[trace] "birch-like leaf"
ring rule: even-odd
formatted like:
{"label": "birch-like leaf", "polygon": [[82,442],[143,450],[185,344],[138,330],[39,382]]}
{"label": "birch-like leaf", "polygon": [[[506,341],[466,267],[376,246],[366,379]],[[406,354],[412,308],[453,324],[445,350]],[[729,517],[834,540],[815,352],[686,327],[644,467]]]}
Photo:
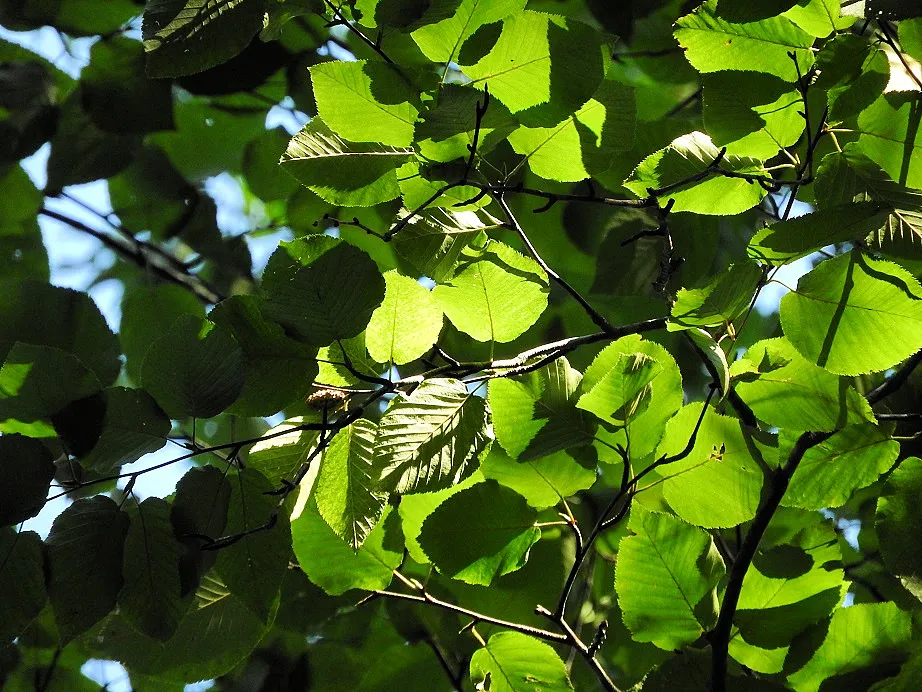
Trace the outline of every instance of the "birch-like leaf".
{"label": "birch-like leaf", "polygon": [[452,379],[434,378],[423,382],[412,394],[396,398],[380,421],[374,453],[380,464],[379,488],[398,493],[430,492],[451,486],[472,473],[493,437],[484,400],[470,393],[462,382]]}

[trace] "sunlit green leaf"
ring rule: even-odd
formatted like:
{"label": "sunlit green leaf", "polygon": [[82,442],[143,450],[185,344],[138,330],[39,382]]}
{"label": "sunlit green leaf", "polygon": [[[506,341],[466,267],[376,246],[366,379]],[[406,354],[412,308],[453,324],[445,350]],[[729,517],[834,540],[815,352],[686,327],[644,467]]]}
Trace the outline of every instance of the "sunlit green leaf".
{"label": "sunlit green leaf", "polygon": [[633,534],[621,541],[617,562],[615,588],[625,622],[636,641],[649,641],[666,650],[680,648],[696,640],[713,622],[713,612],[706,611],[699,616],[699,604],[713,596],[713,590],[724,573],[724,566],[709,535],[705,532],[669,515],[648,512],[636,506],[632,510],[628,529]]}
{"label": "sunlit green leaf", "polygon": [[573,689],[565,665],[552,647],[545,643],[518,632],[502,632],[493,635],[482,649],[477,650],[471,658],[470,667],[471,680],[476,684],[500,692],[524,692],[537,689],[548,692],[563,692]]}
{"label": "sunlit green leaf", "polygon": [[504,452],[494,445],[480,468],[485,477],[493,480],[523,496],[530,506],[540,509],[551,507],[583,490],[592,486],[596,479],[595,469],[585,467],[567,453],[559,452],[543,455],[533,460],[512,460]]}
{"label": "sunlit green leaf", "polygon": [[414,360],[425,354],[435,343],[442,328],[442,312],[430,292],[416,281],[395,271],[384,273],[386,289],[384,299],[372,315],[366,333],[366,342],[370,356],[377,361],[385,363],[403,364]]}
{"label": "sunlit green leaf", "polygon": [[918,189],[922,187],[922,137],[919,133],[920,112],[919,97],[911,92],[898,92],[882,96],[869,107],[862,111],[858,119],[858,129],[861,133],[858,146],[872,160],[883,168],[892,179],[905,186]]}
{"label": "sunlit green leaf", "polygon": [[466,40],[476,32],[481,26],[499,21],[514,13],[523,10],[526,3],[522,0],[462,0],[459,4],[450,0],[439,0],[432,3],[427,14],[422,19],[427,23],[414,31],[411,36],[426,56],[434,62],[457,62],[460,50]]}
{"label": "sunlit green leaf", "polygon": [[922,287],[911,274],[899,266],[854,251],[823,262],[799,280],[796,290],[782,298],[780,313],[786,337],[807,360],[835,373],[849,375],[885,370],[911,355],[922,347]]}

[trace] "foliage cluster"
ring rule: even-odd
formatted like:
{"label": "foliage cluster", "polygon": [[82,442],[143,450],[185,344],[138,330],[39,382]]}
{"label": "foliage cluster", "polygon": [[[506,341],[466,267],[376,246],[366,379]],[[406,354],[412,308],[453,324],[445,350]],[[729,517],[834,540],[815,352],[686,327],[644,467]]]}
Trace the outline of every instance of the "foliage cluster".
{"label": "foliage cluster", "polygon": [[[167,690],[210,678],[218,689],[415,690],[916,690],[922,688],[920,459],[922,327],[922,10],[914,3],[825,0],[349,0],[19,0],[0,4],[0,25],[18,32],[53,26],[65,47],[93,46],[77,78],[15,42],[0,41],[0,558],[0,682],[9,690],[97,689],[80,671],[89,658],[120,661],[134,689]],[[98,247],[84,291],[53,285],[38,221],[93,238]],[[237,188],[243,205],[231,230],[209,192],[216,176]],[[111,327],[88,291],[108,282],[124,291]],[[69,500],[44,538],[32,529],[31,518],[59,496]],[[48,143],[47,178],[40,190],[20,163]],[[184,476],[164,493],[139,489],[160,470],[186,465]],[[781,287],[780,306],[755,309],[760,294]],[[795,286],[782,283],[790,267],[807,265]]]}

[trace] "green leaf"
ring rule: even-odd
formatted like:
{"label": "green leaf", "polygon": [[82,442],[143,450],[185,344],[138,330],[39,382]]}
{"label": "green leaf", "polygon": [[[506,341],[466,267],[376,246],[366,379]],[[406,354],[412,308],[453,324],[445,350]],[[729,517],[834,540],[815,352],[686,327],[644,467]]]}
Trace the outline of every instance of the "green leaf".
{"label": "green leaf", "polygon": [[4,595],[4,606],[0,611],[0,642],[6,643],[21,634],[28,624],[41,612],[47,597],[43,569],[42,543],[38,535],[31,531],[17,532],[11,528],[0,528],[0,590]]}
{"label": "green leaf", "polygon": [[480,468],[485,478],[494,480],[524,497],[530,506],[540,509],[551,507],[582,490],[590,488],[596,480],[595,468],[586,468],[566,452],[558,452],[540,456],[536,459],[525,461],[515,461],[494,445]]}
{"label": "green leaf", "polygon": [[575,113],[553,127],[520,127],[509,135],[508,140],[515,151],[525,157],[532,172],[548,180],[567,181],[578,181],[589,177],[592,172],[608,170],[613,158],[632,146],[636,106],[633,89],[616,81],[605,79],[590,100]]}
{"label": "green leaf", "polygon": [[84,366],[94,372],[104,386],[112,385],[120,370],[120,351],[119,341],[109,328],[97,306],[86,293],[32,281],[3,283],[0,304],[0,362],[4,359],[15,341],[61,349],[76,356]]}
{"label": "green leaf", "polygon": [[243,351],[245,380],[241,393],[230,409],[234,414],[245,416],[262,416],[274,414],[288,405],[305,396],[318,373],[315,351],[285,335],[281,326],[266,319],[260,311],[262,303],[257,296],[233,296],[218,304],[209,314],[210,320],[230,333]]}
{"label": "green leaf", "polygon": [[171,427],[170,420],[146,391],[113,386],[101,393],[102,403],[105,412],[99,437],[88,452],[79,455],[82,467],[102,473],[110,473],[124,464],[134,462],[146,454],[161,449],[166,443]]}
{"label": "green leaf", "polygon": [[665,348],[655,342],[645,341],[638,335],[631,335],[618,340],[604,348],[585,371],[582,384],[583,391],[589,391],[602,381],[606,374],[618,365],[620,358],[623,354],[641,353],[655,359],[662,367],[660,374],[650,383],[651,391],[648,405],[629,420],[626,427],[606,436],[600,427],[599,434],[611,446],[620,445],[631,450],[632,457],[638,459],[654,451],[662,436],[667,422],[682,407],[683,395],[681,373],[673,358]]}
{"label": "green leaf", "polygon": [[450,209],[430,208],[417,215],[395,235],[392,242],[397,253],[423,275],[441,283],[452,277],[461,254],[480,234],[502,225],[500,221],[484,210],[455,211]]}
{"label": "green leaf", "polygon": [[796,351],[787,339],[779,338],[760,341],[751,347],[740,361],[731,366],[731,373],[736,377],[735,390],[757,417],[769,425],[789,430],[830,432],[845,426],[873,421],[873,414],[866,400],[846,380],[808,362]]}
{"label": "green leaf", "polygon": [[889,80],[890,74],[889,62],[886,53],[861,36],[845,34],[831,38],[817,55],[817,65],[821,73],[815,84],[826,91],[832,120],[841,120],[856,115],[869,106],[882,94]]}
{"label": "green leaf", "polygon": [[859,604],[836,610],[829,625],[828,633],[812,658],[794,674],[788,676],[788,682],[797,689],[807,692],[817,692],[826,678],[862,669],[867,666],[899,663],[903,661],[907,652],[911,635],[911,621],[909,613],[901,610],[894,602]]}
{"label": "green leaf", "polygon": [[[429,110],[422,112],[415,128],[415,138],[421,155],[430,161],[447,162],[466,157],[470,155],[468,146],[473,145],[473,137],[477,124],[477,106],[483,104],[484,95],[473,88],[456,84],[443,84],[437,102]],[[519,125],[501,101],[493,100],[481,119],[477,147],[478,154],[482,155],[490,151]],[[481,0],[464,0],[465,4],[493,7],[498,3]],[[414,34],[430,27],[423,27]],[[447,21],[455,21],[453,16]]]}
{"label": "green leaf", "polygon": [[169,81],[148,79],[144,72],[144,51],[141,43],[119,35],[107,37],[93,45],[90,54],[90,62],[81,73],[80,87],[83,107],[96,125],[107,132],[124,133],[143,133],[173,128],[171,85]]}
{"label": "green leaf", "polygon": [[126,357],[126,371],[137,382],[140,378],[141,365],[153,341],[166,332],[177,318],[183,314],[190,314],[204,319],[205,313],[202,304],[188,291],[178,285],[170,284],[158,284],[152,286],[144,285],[126,291],[121,306],[121,323],[119,331],[119,338]]}
{"label": "green leaf", "polygon": [[302,569],[311,581],[329,594],[340,595],[351,589],[373,590],[386,588],[393,578],[393,571],[401,564],[403,553],[403,544],[394,540],[394,532],[399,530],[397,515],[387,508],[375,527],[358,550],[354,550],[333,531],[318,513],[314,504],[309,502],[307,508],[291,525],[294,552]]}
{"label": "green leaf", "polygon": [[109,616],[83,640],[90,656],[120,661],[132,670],[132,676],[154,678],[161,689],[168,684],[180,684],[218,677],[228,672],[250,654],[267,632],[267,624],[259,620],[245,604],[231,593],[215,573],[210,571],[195,594],[194,600],[173,636],[164,642],[143,635],[119,616]]}
{"label": "green leaf", "polygon": [[858,119],[858,129],[861,134],[858,144],[864,154],[884,169],[891,178],[904,186],[918,189],[922,188],[922,137],[919,133],[920,111],[918,96],[910,92],[896,92],[879,97],[872,105],[861,112]]}
{"label": "green leaf", "polygon": [[503,21],[501,34],[490,52],[475,64],[461,68],[476,88],[483,88],[488,84],[491,95],[499,99],[524,124],[531,126],[545,126],[557,123],[578,109],[592,96],[604,76],[599,34],[580,22],[553,15],[525,10],[514,14]]}
{"label": "green leaf", "polygon": [[705,357],[710,364],[720,387],[721,400],[728,394],[730,386],[730,368],[724,348],[710,333],[703,329],[693,328],[686,332],[695,346],[697,351]]}
{"label": "green leaf", "polygon": [[138,134],[117,134],[108,132],[97,126],[83,107],[80,87],[77,87],[62,106],[57,129],[51,143],[51,150],[47,166],[48,176],[45,188],[46,195],[58,195],[66,186],[86,183],[113,176],[128,167],[140,147],[141,141]]}
{"label": "green leaf", "polygon": [[242,51],[261,28],[267,0],[234,0],[222,5],[206,0],[148,0],[143,17],[142,31],[145,50],[148,54],[147,71],[151,77],[162,77],[186,75],[203,71],[228,60]]}
{"label": "green leaf", "polygon": [[922,61],[922,18],[915,18],[901,21],[898,26],[898,36],[901,48],[907,53],[917,60]]}
{"label": "green leaf", "polygon": [[375,457],[380,468],[379,489],[402,494],[435,491],[457,483],[473,472],[493,438],[484,400],[470,393],[460,380],[434,378],[423,381],[409,396],[401,395],[394,399],[380,422],[375,447]]}
{"label": "green leaf", "polygon": [[[758,21],[739,24],[727,21],[716,15],[717,0],[709,0],[692,13],[678,19],[675,37],[685,50],[686,57],[697,70],[704,73],[726,70],[744,70],[773,74],[789,82],[794,82],[813,65],[812,45],[815,38],[784,17],[774,16]],[[788,57],[789,52],[794,53],[795,59]]]}
{"label": "green leaf", "polygon": [[[102,387],[95,374],[89,370],[73,355],[58,348],[16,342],[9,351],[0,369],[0,426],[4,420],[11,419],[26,422],[49,419],[70,403],[87,397],[100,391]],[[15,432],[7,428],[6,432]]]}
{"label": "green leaf", "polygon": [[[524,9],[526,0],[462,0],[460,4],[451,0],[441,0],[432,4],[423,19],[426,24],[413,31],[411,35],[425,56],[434,62],[448,63],[457,61],[464,42],[475,33],[481,26],[494,23]],[[434,21],[429,21],[441,17],[445,17]]]}
{"label": "green leaf", "polygon": [[510,457],[523,461],[540,459],[546,455],[569,448],[588,444],[593,439],[594,421],[577,409],[581,374],[571,367],[564,356],[538,370],[515,378],[496,378],[489,381],[488,394],[496,439]]}
{"label": "green leaf", "polygon": [[263,312],[267,317],[280,323],[288,334],[312,346],[327,346],[336,340],[355,336],[365,329],[374,310],[384,299],[385,283],[377,267],[368,255],[348,243],[326,235],[310,235],[291,241],[283,241],[269,260],[262,281],[266,296]]}
{"label": "green leaf", "polygon": [[245,147],[242,165],[242,171],[246,179],[247,187],[264,202],[271,202],[277,200],[286,200],[300,187],[297,181],[277,164],[287,148],[290,137],[287,131],[281,127],[276,127],[249,141]]}
{"label": "green leaf", "polygon": [[170,517],[171,506],[160,498],[150,497],[128,511],[132,520],[125,540],[124,585],[118,597],[119,610],[126,620],[146,635],[162,641],[169,639],[175,631],[184,613],[185,605],[181,601],[180,557],[182,550],[174,535]]}
{"label": "green leaf", "polygon": [[922,461],[917,457],[911,457],[903,460],[887,479],[877,503],[875,522],[875,526],[880,542],[880,549],[887,567],[895,574],[905,578],[922,579],[922,557],[913,545],[922,516],[918,510],[918,498],[922,489]]}
{"label": "green leaf", "polygon": [[427,564],[429,559],[418,542],[424,521],[428,518],[437,507],[450,497],[485,480],[481,470],[477,470],[461,482],[438,491],[401,496],[398,508],[402,530],[408,555],[416,562],[420,564]]}
{"label": "green leaf", "polygon": [[351,62],[334,61],[321,63],[310,68],[310,74],[319,115],[331,130],[345,139],[355,142],[368,142],[406,148],[413,143],[414,126],[419,110],[419,96],[392,66],[385,63],[360,61]]}
{"label": "green leaf", "polygon": [[438,506],[423,524],[419,542],[424,552],[440,573],[466,583],[488,586],[499,577],[519,569],[526,563],[531,546],[540,539],[541,530],[534,525],[538,514],[518,493],[493,481],[485,481],[451,496]]}
{"label": "green leaf", "polygon": [[616,568],[615,588],[625,623],[636,641],[651,642],[663,649],[670,650],[682,648],[695,641],[712,623],[711,617],[698,618],[699,604],[714,597],[714,589],[725,572],[724,566],[710,536],[705,532],[669,515],[648,512],[638,505],[633,506],[628,528],[632,535],[621,540]]}
{"label": "green leaf", "polygon": [[[700,132],[693,132],[676,139],[667,147],[646,157],[623,184],[639,197],[647,197],[649,189],[670,188],[659,198],[662,205],[674,199],[673,211],[688,211],[708,215],[736,215],[757,205],[767,193],[761,186],[740,178],[727,177],[719,174],[720,170],[765,177],[767,173],[759,162],[753,159],[725,155],[716,169],[704,176],[721,153],[707,135]],[[702,179],[683,182],[700,175],[704,175]]]}
{"label": "green leaf", "polygon": [[361,207],[372,206],[394,199],[400,195],[396,170],[413,157],[413,149],[396,147],[375,143],[360,144],[348,142],[336,135],[318,118],[314,118],[292,139],[280,160],[281,167],[326,201],[336,205]]}
{"label": "green leaf", "polygon": [[249,453],[249,466],[263,474],[274,485],[278,485],[284,480],[293,480],[316,447],[319,437],[319,430],[299,430],[298,426],[307,423],[321,423],[318,415],[308,417],[297,417],[288,419],[267,431],[263,439],[252,446]]}
{"label": "green leaf", "polygon": [[[884,370],[900,362],[922,348],[922,286],[909,272],[892,263],[874,259],[856,250],[823,262],[799,280],[797,290],[783,297],[780,309],[781,322],[788,339],[807,360],[838,374],[853,375]],[[878,338],[886,333],[887,339]]]}
{"label": "green leaf", "polygon": [[205,418],[215,416],[226,408],[239,396],[245,381],[243,353],[228,331],[206,320],[202,320],[192,315],[185,314],[179,316],[164,335],[152,343],[144,360],[141,371],[141,383],[153,396],[166,413],[174,418],[192,416]]}
{"label": "green leaf", "polygon": [[782,501],[783,505],[811,509],[821,509],[827,507],[837,507],[846,503],[855,490],[871,484],[895,462],[899,453],[900,444],[871,422],[845,427],[828,439],[807,450],[792,477],[790,486]]}
{"label": "green leaf", "polygon": [[854,143],[845,146],[842,152],[834,152],[823,158],[817,170],[815,188],[817,203],[821,209],[848,202],[875,201],[889,209],[889,214],[878,232],[876,240],[880,244],[899,239],[914,243],[916,239],[922,240],[922,192],[910,189],[896,183],[875,163],[866,157]]}
{"label": "green leaf", "polygon": [[480,689],[488,689],[494,692],[529,692],[540,689],[544,692],[561,692],[574,689],[569,679],[566,666],[551,646],[518,632],[501,632],[491,636],[486,645],[473,654],[470,664],[471,681]]}
{"label": "green leaf", "polygon": [[804,257],[828,245],[864,239],[869,233],[873,233],[887,222],[890,211],[875,201],[844,204],[815,211],[793,219],[780,221],[757,232],[750,241],[748,251],[750,257],[772,265],[782,265]]}
{"label": "green leaf", "polygon": [[591,412],[603,421],[613,422],[617,425],[625,425],[649,399],[652,390],[649,385],[662,370],[662,365],[653,358],[641,353],[620,354],[616,363],[592,388],[581,396],[576,404],[578,408]]}
{"label": "green leaf", "polygon": [[670,327],[684,328],[700,326],[722,326],[731,322],[748,307],[762,278],[762,271],[756,264],[749,262],[732,263],[724,272],[715,277],[709,277],[699,281],[696,287],[680,289],[672,306]]}
{"label": "green leaf", "polygon": [[382,515],[388,494],[377,491],[375,485],[377,474],[375,467],[374,449],[377,426],[372,422],[365,419],[360,419],[336,433],[324,451],[322,462],[313,489],[313,496],[320,514],[337,535],[355,550],[359,549]]}
{"label": "green leaf", "polygon": [[805,121],[801,115],[802,101],[800,94],[788,83],[773,75],[761,72],[727,70],[702,75],[704,124],[715,145],[727,147],[728,155],[747,156],[762,160],[772,158],[781,148],[794,145],[804,131]]}
{"label": "green leaf", "polygon": [[[819,38],[824,38],[837,31],[845,30],[855,22],[856,17],[850,16],[841,16],[841,0],[801,0],[782,14],[809,33]],[[832,37],[832,41],[839,37]]]}
{"label": "green leaf", "polygon": [[[737,611],[734,620],[739,629],[734,639],[742,638],[748,644],[771,650],[782,647],[786,651],[795,636],[811,625],[824,619],[839,605],[846,589],[841,566],[842,554],[831,526],[827,524],[818,524],[800,532],[786,543],[758,553],[744,579]],[[780,672],[764,670],[760,672]]]}
{"label": "green leaf", "polygon": [[371,316],[366,332],[366,343],[369,354],[374,360],[384,363],[405,364],[423,356],[435,343],[442,328],[442,313],[431,292],[414,280],[393,270],[383,274],[386,286],[384,300]]}
{"label": "green leaf", "polygon": [[[49,276],[47,251],[42,241],[36,214],[43,204],[43,197],[21,166],[10,166],[6,172],[0,174],[0,259],[5,265],[5,277],[14,285],[20,285],[28,280],[47,281]],[[0,131],[5,123],[0,120]]]}
{"label": "green leaf", "polygon": [[[690,453],[681,459],[660,467],[658,471],[665,479],[662,494],[679,517],[692,524],[709,528],[736,526],[753,518],[758,507],[763,483],[763,473],[751,450],[752,444],[744,435],[738,419],[720,415],[709,408],[702,421]],[[677,455],[684,451],[690,440],[701,413],[701,403],[687,405],[670,420],[658,450],[659,455]]]}
{"label": "green leaf", "polygon": [[56,518],[46,541],[47,556],[50,574],[47,591],[54,610],[57,626],[64,640],[70,640],[90,628],[113,609],[123,582],[123,546],[129,527],[129,519],[112,500],[103,495],[88,499],[79,499],[69,506]]}
{"label": "green leaf", "polygon": [[0,437],[0,487],[2,491],[2,503],[0,503],[0,527],[15,525],[39,513],[44,506],[50,485],[55,473],[52,453],[45,445],[37,440],[17,434],[5,434]]}
{"label": "green leaf", "polygon": [[230,480],[232,490],[224,533],[230,536],[241,534],[262,526],[270,528],[243,536],[239,541],[220,550],[215,563],[215,571],[232,594],[249,608],[257,618],[264,622],[272,622],[283,577],[288,565],[292,539],[287,515],[279,508],[279,499],[271,492],[276,489],[265,476],[251,468],[244,468]]}
{"label": "green leaf", "polygon": [[492,241],[480,252],[468,251],[461,259],[453,277],[433,289],[433,295],[455,327],[479,341],[509,342],[521,335],[536,322],[546,308],[550,289],[547,275],[535,261],[496,241]]}

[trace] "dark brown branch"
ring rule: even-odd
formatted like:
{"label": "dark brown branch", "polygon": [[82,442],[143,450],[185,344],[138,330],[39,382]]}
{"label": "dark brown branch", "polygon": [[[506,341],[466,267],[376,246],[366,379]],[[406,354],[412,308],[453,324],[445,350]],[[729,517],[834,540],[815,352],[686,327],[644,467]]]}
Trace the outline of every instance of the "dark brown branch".
{"label": "dark brown branch", "polygon": [[922,361],[922,349],[912,356],[897,370],[885,381],[866,395],[868,402],[873,406],[903,386],[916,368]]}
{"label": "dark brown branch", "polygon": [[43,207],[38,214],[54,219],[95,238],[119,256],[145,269],[149,269],[162,278],[190,290],[198,299],[207,304],[213,304],[221,301],[223,297],[206,284],[201,278],[191,273],[176,257],[162,262],[164,253],[160,248],[157,252],[149,252],[146,245],[102,232],[59,212]]}

